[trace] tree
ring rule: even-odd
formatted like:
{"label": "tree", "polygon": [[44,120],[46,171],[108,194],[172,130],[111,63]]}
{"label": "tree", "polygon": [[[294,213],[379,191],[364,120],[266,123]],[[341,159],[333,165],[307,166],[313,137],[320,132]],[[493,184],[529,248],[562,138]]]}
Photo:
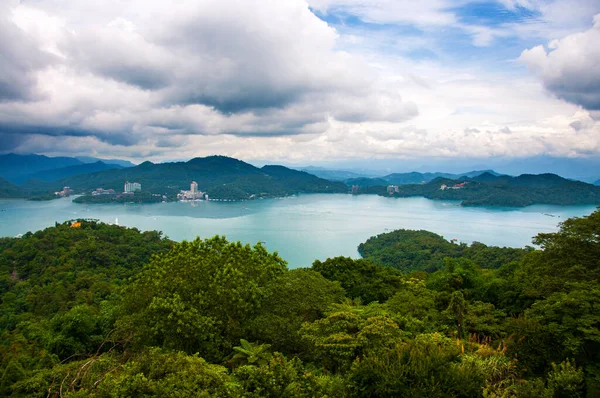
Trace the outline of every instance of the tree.
{"label": "tree", "polygon": [[269,344],[263,344],[251,343],[244,339],[240,339],[240,346],[233,347],[235,353],[232,358],[231,362],[238,365],[252,365],[265,366],[272,357]]}
{"label": "tree", "polygon": [[338,282],[333,282],[326,279],[319,273],[310,269],[296,269],[286,272],[269,284],[265,298],[257,316],[252,322],[251,331],[248,336],[252,339],[270,343],[276,351],[286,352],[288,354],[298,354],[303,352],[307,349],[297,333],[304,322],[312,322],[323,317],[326,311],[332,304],[340,302],[345,296],[345,292]]}
{"label": "tree", "polygon": [[135,332],[138,343],[161,346],[190,353],[200,352],[204,356],[213,360],[220,360],[242,338],[248,334],[251,321],[258,313],[268,292],[268,285],[286,271],[286,263],[276,254],[270,254],[260,243],[253,247],[239,243],[230,243],[222,236],[209,239],[178,243],[169,253],[154,258],[127,290],[125,297],[125,311],[131,315],[121,320],[120,325],[121,333]]}
{"label": "tree", "polygon": [[334,257],[326,260],[322,262],[318,260],[313,263],[312,269],[320,273],[326,278],[332,281],[338,281],[345,290],[347,294],[350,298],[359,298],[365,303],[369,303],[375,301],[383,302],[393,295],[400,286],[403,279],[402,274],[398,271],[392,268],[379,266],[374,264],[369,261],[361,259],[356,260],[346,257]]}
{"label": "tree", "polygon": [[463,339],[464,335],[464,318],[466,314],[467,310],[467,303],[461,291],[456,291],[452,293],[450,301],[448,308],[448,311],[453,314],[456,320],[457,330],[458,336]]}

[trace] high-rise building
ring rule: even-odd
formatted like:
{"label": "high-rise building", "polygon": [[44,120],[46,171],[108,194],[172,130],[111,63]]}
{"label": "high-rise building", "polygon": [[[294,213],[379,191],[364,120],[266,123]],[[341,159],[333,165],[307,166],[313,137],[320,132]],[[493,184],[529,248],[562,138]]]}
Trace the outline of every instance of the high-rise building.
{"label": "high-rise building", "polygon": [[190,191],[194,196],[198,191],[198,184],[194,181],[193,181],[190,186]]}
{"label": "high-rise building", "polygon": [[124,186],[124,192],[127,193],[132,193],[136,191],[141,191],[141,184],[136,182],[132,183],[128,182],[126,182]]}

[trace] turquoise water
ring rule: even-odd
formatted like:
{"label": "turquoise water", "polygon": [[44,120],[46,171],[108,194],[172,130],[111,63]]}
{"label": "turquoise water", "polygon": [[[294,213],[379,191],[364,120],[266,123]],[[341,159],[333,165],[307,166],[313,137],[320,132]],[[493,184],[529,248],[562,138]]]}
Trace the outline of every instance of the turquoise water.
{"label": "turquoise water", "polygon": [[479,241],[489,245],[521,247],[531,243],[531,238],[538,233],[556,231],[558,222],[570,217],[587,215],[595,211],[595,206],[554,206],[538,205],[520,209],[502,208],[462,208],[455,202],[430,200],[422,198],[388,198],[369,195],[362,196],[314,194],[286,198],[238,202],[220,202],[168,203],[143,205],[101,204],[74,204],[68,198],[45,202],[35,202],[20,200],[0,200],[0,236],[12,236],[49,227],[55,223],[77,218],[92,218],[114,223],[117,218],[120,225],[147,230],[159,230],[174,240],[192,239],[197,236],[205,238],[217,234],[224,235],[231,240],[253,243],[262,241],[270,251],[278,251],[291,268],[309,266],[316,260],[340,255],[358,257],[357,245],[374,235],[400,228],[429,230],[442,235],[448,239],[455,238],[462,242]]}

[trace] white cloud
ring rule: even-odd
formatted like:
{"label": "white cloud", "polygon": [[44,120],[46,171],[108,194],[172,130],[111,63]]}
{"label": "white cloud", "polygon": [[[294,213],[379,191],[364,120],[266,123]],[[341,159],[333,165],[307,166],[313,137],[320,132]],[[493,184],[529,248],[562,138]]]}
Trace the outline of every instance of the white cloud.
{"label": "white cloud", "polygon": [[[0,40],[7,66],[0,78],[0,97],[10,100],[0,105],[0,130],[13,133],[80,136],[88,134],[113,144],[136,144],[156,133],[198,134],[277,135],[322,133],[327,127],[330,118],[360,122],[384,120],[397,121],[409,119],[417,113],[415,105],[402,99],[399,93],[380,89],[378,72],[367,65],[361,57],[335,49],[338,33],[314,15],[303,0],[275,1],[200,0],[168,5],[160,1],[131,0],[125,3],[110,1],[100,10],[95,1],[76,0],[58,3],[53,0],[40,0],[32,3],[10,3],[3,29],[19,40]],[[48,27],[49,36],[42,35],[39,26]],[[44,95],[31,101],[34,90]],[[52,56],[52,64],[45,59]]]}
{"label": "white cloud", "polygon": [[[303,0],[195,0],[176,2],[129,0],[37,0],[29,2],[7,1],[0,4],[1,33],[11,34],[12,42],[0,34],[0,56],[6,61],[0,69],[0,151],[40,152],[50,154],[74,154],[161,161],[220,153],[245,159],[299,160],[385,157],[396,158],[432,156],[453,157],[520,156],[544,154],[579,156],[598,152],[600,127],[588,111],[547,94],[542,83],[530,76],[519,76],[503,70],[487,70],[477,62],[450,63],[443,59],[412,60],[373,43],[374,36],[404,50],[436,49],[447,27],[461,29],[471,35],[476,46],[495,46],[499,38],[520,34],[514,26],[489,27],[459,23],[445,0],[414,2],[379,0],[309,0],[311,6],[324,12],[344,10],[374,23],[409,24],[425,32],[420,36],[395,36],[384,29],[377,32],[355,29],[347,37],[314,15]],[[531,61],[545,81],[554,69],[582,74],[576,57],[562,57],[565,48],[590,50],[589,38],[567,45],[567,36],[548,51],[532,49]],[[536,0],[507,0],[510,8],[524,5],[545,11]]]}
{"label": "white cloud", "polygon": [[547,89],[560,97],[583,106],[591,110],[600,110],[600,53],[600,13],[594,17],[594,27],[584,32],[569,35],[563,38],[551,41],[546,48],[540,45],[524,51],[518,59],[528,66],[530,70],[540,77]]}

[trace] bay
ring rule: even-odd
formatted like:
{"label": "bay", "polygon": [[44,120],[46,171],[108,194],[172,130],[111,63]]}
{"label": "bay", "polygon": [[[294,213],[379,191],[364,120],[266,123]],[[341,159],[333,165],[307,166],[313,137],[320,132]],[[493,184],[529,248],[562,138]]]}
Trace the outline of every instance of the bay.
{"label": "bay", "polygon": [[275,199],[240,202],[180,202],[153,204],[75,204],[68,198],[45,202],[18,200],[0,200],[0,236],[15,236],[49,227],[55,223],[80,218],[90,218],[113,224],[117,218],[120,225],[146,230],[159,230],[172,239],[179,241],[196,237],[207,238],[217,234],[224,235],[230,240],[253,244],[261,242],[271,251],[276,251],[287,261],[290,268],[310,266],[314,260],[337,256],[360,257],[356,247],[371,236],[401,228],[430,230],[449,239],[454,238],[467,243],[477,241],[490,245],[520,247],[531,245],[531,238],[540,232],[552,232],[558,230],[558,223],[570,217],[589,215],[595,210],[596,206],[560,206],[536,205],[523,208],[483,208],[461,207],[458,202],[429,200],[424,198],[387,198],[370,195],[314,194]]}

